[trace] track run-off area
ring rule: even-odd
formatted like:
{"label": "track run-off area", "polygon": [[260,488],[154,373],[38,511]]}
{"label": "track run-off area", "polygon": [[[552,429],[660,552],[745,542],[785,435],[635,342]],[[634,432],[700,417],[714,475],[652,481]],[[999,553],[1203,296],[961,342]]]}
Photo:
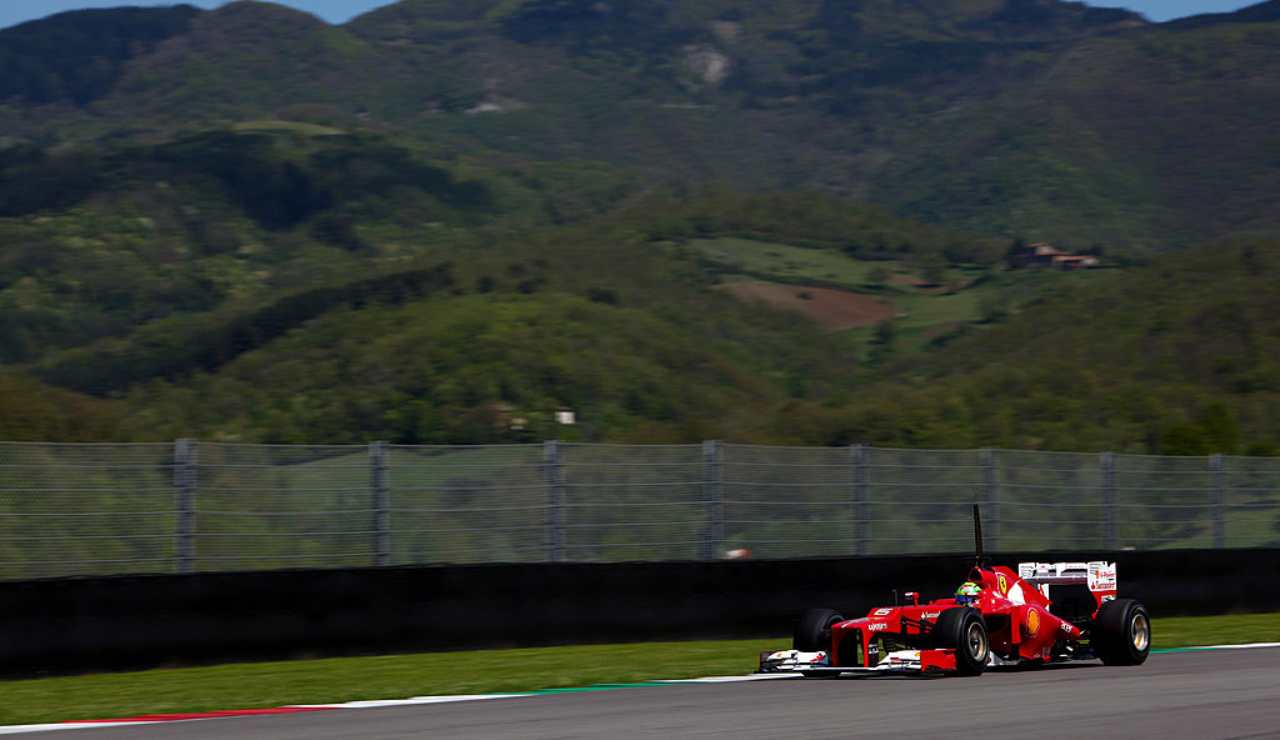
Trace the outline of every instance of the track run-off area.
{"label": "track run-off area", "polygon": [[250,737],[266,739],[447,737],[452,738],[738,737],[761,738],[788,736],[831,738],[856,736],[1025,738],[1054,737],[1270,738],[1280,736],[1280,645],[1247,649],[1175,650],[1152,655],[1144,666],[1121,668],[1082,663],[1028,670],[992,670],[977,678],[866,677],[818,680],[794,678],[759,680],[712,679],[533,693],[459,701],[457,697],[424,698],[415,702],[365,702],[338,709],[191,721],[85,727],[63,730],[55,726],[0,728],[7,735],[43,730],[42,737],[66,737],[207,740]]}

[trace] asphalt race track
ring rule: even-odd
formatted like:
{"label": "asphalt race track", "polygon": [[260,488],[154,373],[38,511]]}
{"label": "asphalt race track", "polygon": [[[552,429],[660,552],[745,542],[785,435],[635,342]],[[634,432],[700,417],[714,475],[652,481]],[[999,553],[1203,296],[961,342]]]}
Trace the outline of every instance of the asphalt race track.
{"label": "asphalt race track", "polygon": [[476,738],[727,737],[740,738],[888,736],[915,738],[974,737],[1017,740],[1032,738],[1280,738],[1280,648],[1153,655],[1143,667],[1111,668],[1086,663],[1031,671],[992,671],[977,679],[860,678],[833,680],[779,680],[744,683],[650,687],[425,706],[341,711],[47,733],[45,737],[211,740],[218,739],[311,740],[333,738]]}

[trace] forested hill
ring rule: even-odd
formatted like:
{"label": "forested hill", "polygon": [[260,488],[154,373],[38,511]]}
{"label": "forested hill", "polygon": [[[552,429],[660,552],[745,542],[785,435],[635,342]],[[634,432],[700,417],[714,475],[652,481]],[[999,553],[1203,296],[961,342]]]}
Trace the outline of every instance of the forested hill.
{"label": "forested hill", "polygon": [[613,166],[637,183],[729,181],[751,189],[815,189],[877,203],[903,215],[990,234],[1052,239],[1073,246],[1173,245],[1280,226],[1276,209],[1260,207],[1280,197],[1280,142],[1271,123],[1280,117],[1280,28],[1274,0],[1243,11],[1154,26],[1132,13],[1052,0],[790,0],[784,1],[404,0],[335,28],[303,13],[267,3],[235,2],[209,13],[186,8],[70,13],[0,32],[0,128],[13,140],[43,141],[158,137],[207,125],[275,119],[408,136],[438,150],[494,162],[588,160]]}
{"label": "forested hill", "polygon": [[188,5],[170,8],[126,8],[67,12],[0,30],[0,98],[34,105],[64,103],[85,105],[109,93],[119,80],[125,63],[153,52],[163,40],[187,33],[200,10]]}
{"label": "forested hill", "polygon": [[[1279,306],[1275,306],[1280,190],[1280,27],[1276,3],[1160,26],[1129,13],[1049,0],[669,0],[405,0],[337,27],[272,3],[235,2],[209,12],[186,7],[67,13],[0,33],[0,439],[131,440],[192,436],[243,441],[461,443],[543,440],[686,442],[708,438],[767,443],[1095,449],[1153,453],[1270,452],[1280,446]],[[1043,239],[1080,254],[1060,258],[1101,268],[1073,273],[1017,267],[1030,242]],[[552,412],[571,407],[583,423],[560,429]]]}
{"label": "forested hill", "polygon": [[[756,195],[698,187],[646,194],[610,168],[584,163],[489,165],[460,157],[451,159],[412,139],[280,121],[260,120],[148,142],[108,140],[68,147],[10,146],[0,161],[0,429],[8,439],[163,438],[179,434],[288,442],[382,438],[406,442],[473,442],[539,438],[550,433],[548,411],[567,404],[584,414],[584,438],[656,441],[742,432],[762,424],[774,405],[793,394],[825,398],[848,383],[861,351],[861,337],[827,334],[810,320],[739,302],[718,287],[728,268],[705,260],[703,246],[730,237],[824,258],[852,276],[849,288],[862,289],[868,261],[949,275],[949,262],[996,266],[1008,243],[896,219],[877,208],[810,193]],[[876,298],[849,293],[850,299],[876,304]],[[529,419],[517,429],[506,417]]]}
{"label": "forested hill", "polygon": [[1280,241],[1246,240],[1215,244],[1169,256],[1148,268],[1116,272],[1093,284],[1052,291],[1022,313],[985,331],[971,331],[934,355],[907,355],[881,373],[882,378],[841,408],[800,405],[794,410],[815,443],[867,439],[883,444],[916,447],[991,447],[1144,452],[1179,455],[1240,454],[1280,455],[1280,283]]}

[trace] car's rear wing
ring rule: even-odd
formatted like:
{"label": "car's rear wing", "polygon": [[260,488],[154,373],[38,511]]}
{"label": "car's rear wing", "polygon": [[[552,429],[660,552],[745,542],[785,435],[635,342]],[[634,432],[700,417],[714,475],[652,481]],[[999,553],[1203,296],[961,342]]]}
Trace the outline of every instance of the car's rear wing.
{"label": "car's rear wing", "polygon": [[1100,605],[1102,601],[1116,597],[1118,582],[1115,562],[1097,561],[1089,562],[1068,562],[1046,563],[1032,562],[1018,563],[1018,576],[1024,581],[1037,587],[1048,597],[1050,586],[1082,584],[1086,585]]}

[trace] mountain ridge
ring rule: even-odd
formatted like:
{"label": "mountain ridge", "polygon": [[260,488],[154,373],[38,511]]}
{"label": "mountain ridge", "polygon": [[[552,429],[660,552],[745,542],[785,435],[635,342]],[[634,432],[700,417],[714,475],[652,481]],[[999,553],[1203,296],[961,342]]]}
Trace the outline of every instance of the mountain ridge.
{"label": "mountain ridge", "polygon": [[1165,27],[1180,28],[1195,28],[1224,23],[1262,23],[1280,20],[1280,0],[1266,0],[1231,12],[1202,14],[1171,20],[1163,24]]}
{"label": "mountain ridge", "polygon": [[[1230,53],[1243,30],[1280,40],[1275,0],[1225,16],[1204,16],[1194,23],[1151,24],[1132,12],[1050,0],[959,2],[796,0],[784,4],[714,0],[596,3],[585,0],[496,0],[480,3],[408,0],[371,11],[339,26],[272,3],[243,0],[212,11],[183,10],[182,28],[148,44],[119,46],[105,77],[74,64],[61,72],[72,97],[45,91],[37,40],[70,23],[117,16],[63,14],[22,26],[26,47],[0,31],[0,56],[16,71],[0,123],[15,138],[165,137],[194,127],[279,118],[352,130],[392,131],[487,161],[588,159],[610,165],[646,184],[729,181],[754,190],[812,188],[885,205],[903,215],[1000,235],[1057,240],[1076,245],[1184,245],[1236,231],[1276,228],[1277,219],[1239,207],[1211,208],[1198,172],[1205,168],[1238,180],[1253,168],[1265,191],[1279,194],[1274,166],[1247,153],[1272,149],[1270,131],[1253,117],[1272,115],[1277,91],[1267,83],[1235,84],[1233,75],[1250,68],[1261,81],[1280,78],[1280,59],[1268,52]],[[1215,118],[1178,105],[1194,90],[1219,112]],[[120,14],[162,26],[160,10]],[[1127,95],[1142,102],[1113,117]],[[25,102],[13,90],[36,90],[39,99]],[[1214,153],[1220,142],[1232,142],[1230,157]]]}

